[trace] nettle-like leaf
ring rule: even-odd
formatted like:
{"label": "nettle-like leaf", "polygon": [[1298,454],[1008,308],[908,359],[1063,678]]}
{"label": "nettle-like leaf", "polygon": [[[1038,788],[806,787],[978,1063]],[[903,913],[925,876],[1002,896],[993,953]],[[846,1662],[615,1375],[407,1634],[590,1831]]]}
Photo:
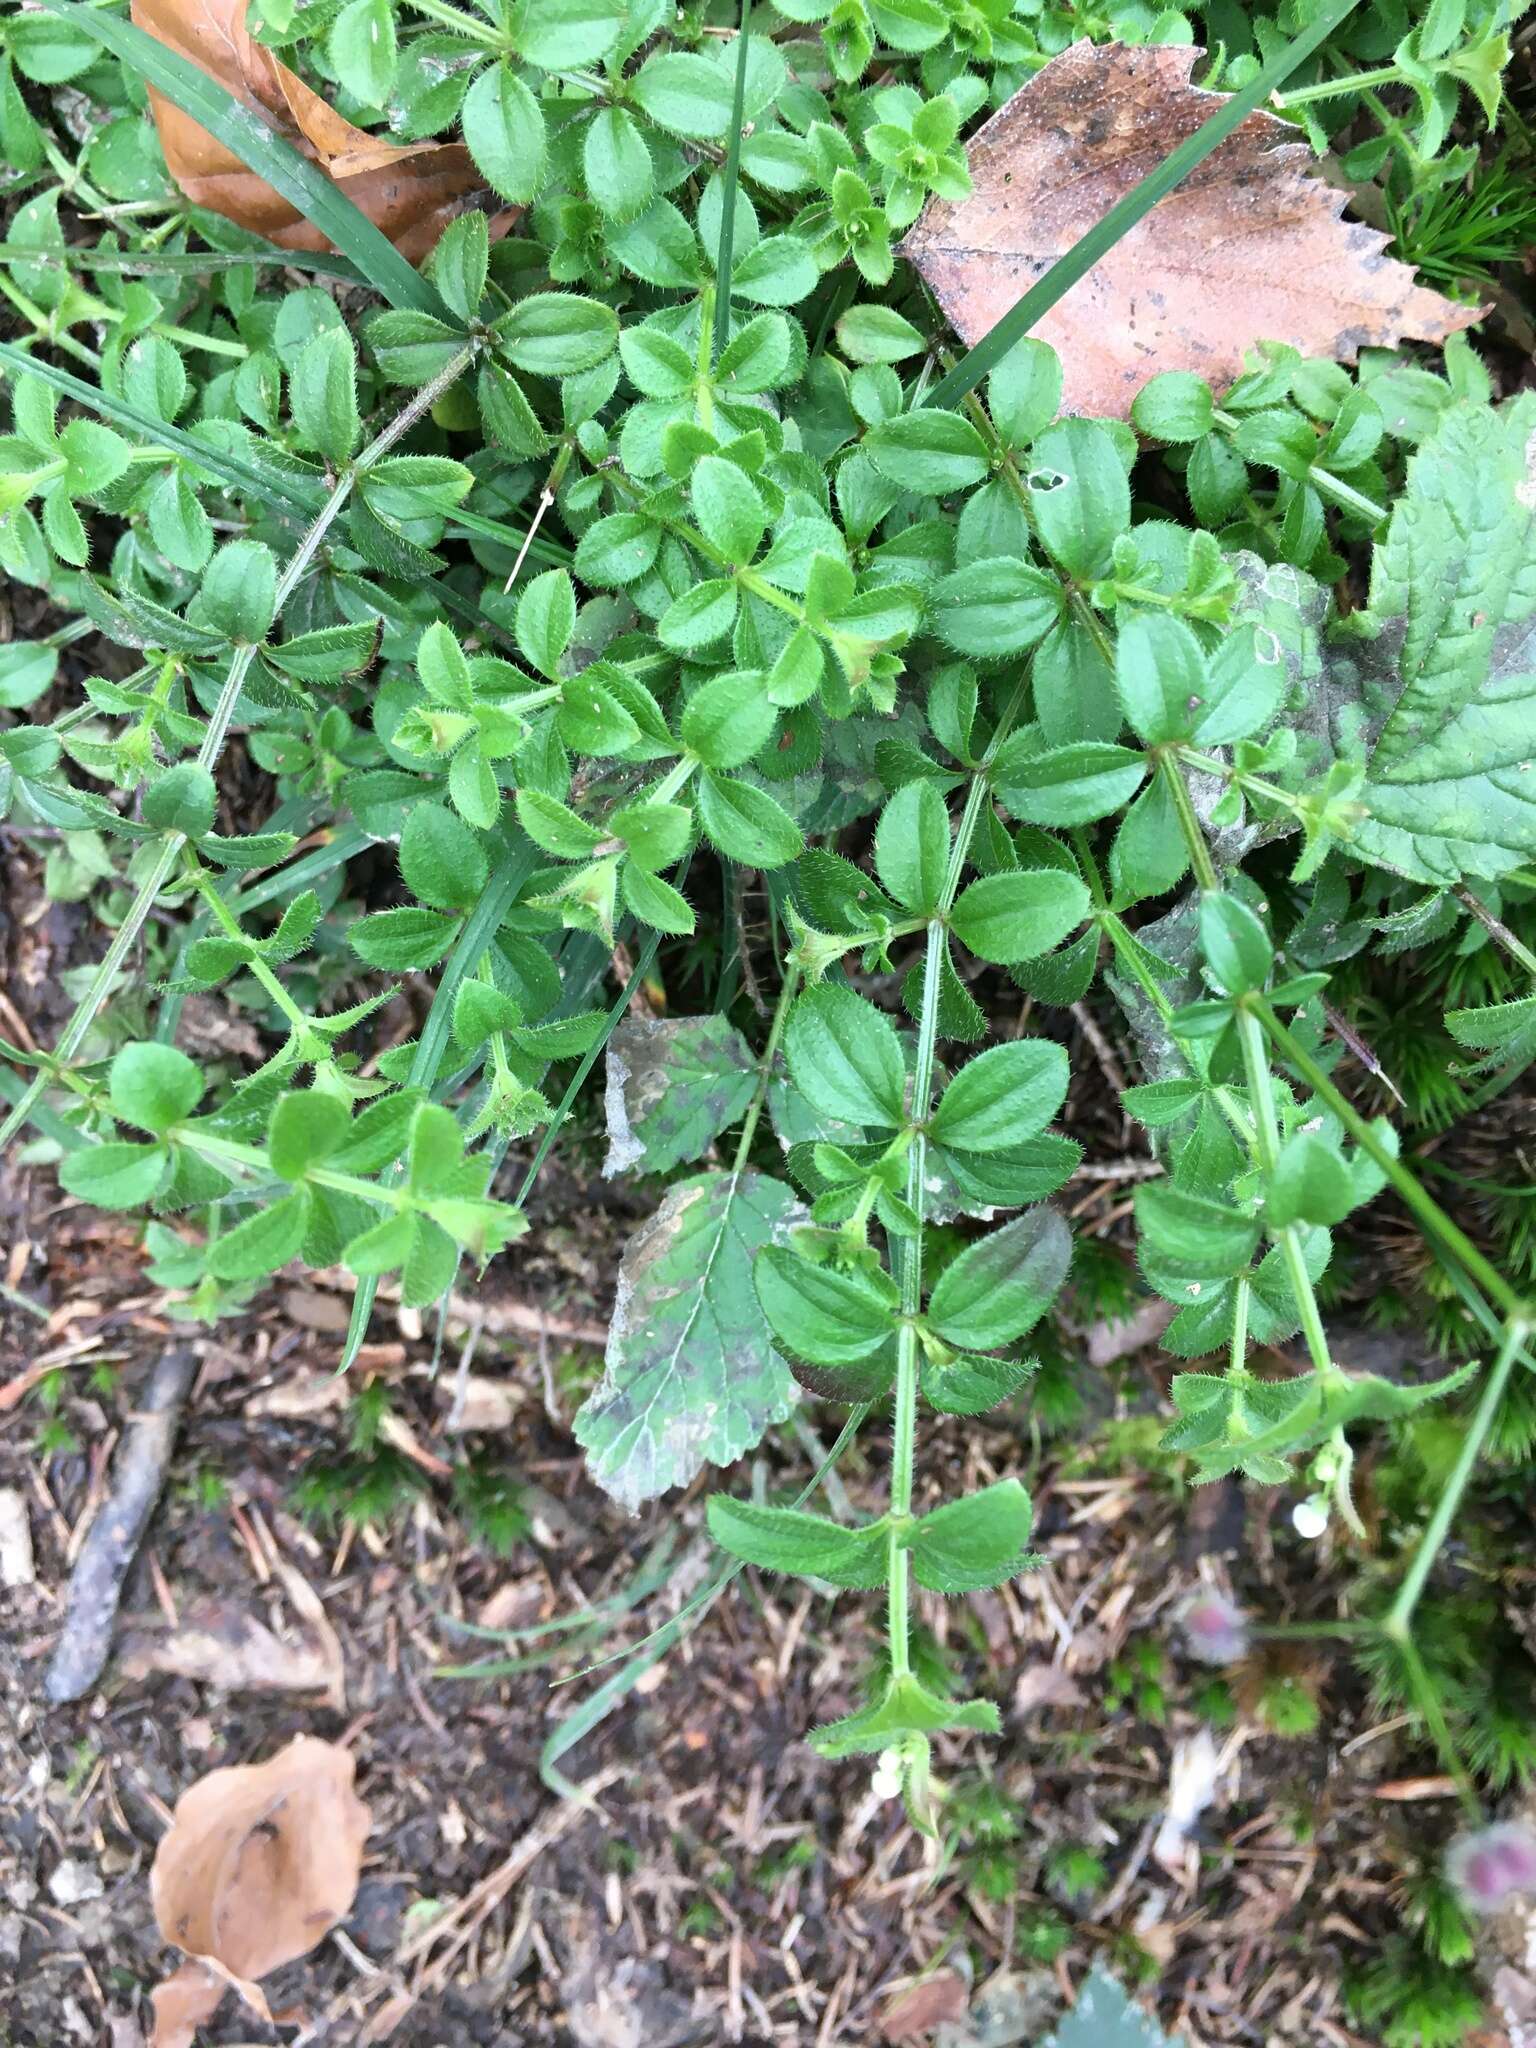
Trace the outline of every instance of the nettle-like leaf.
{"label": "nettle-like leaf", "polygon": [[575,1431],[598,1485],[629,1509],[691,1480],[705,1463],[728,1464],[755,1445],[769,1426],[786,1418],[795,1395],[788,1367],[765,1333],[750,1278],[755,1253],[780,1238],[798,1213],[795,1197],[783,1184],[757,1172],[703,1174],[677,1183],[624,1250],[602,1381],[577,1414]]}
{"label": "nettle-like leaf", "polygon": [[1408,464],[1407,489],[1373,558],[1369,612],[1355,631],[1318,641],[1305,624],[1310,611],[1304,578],[1294,578],[1293,633],[1308,669],[1308,695],[1297,721],[1323,765],[1336,762],[1360,769],[1352,794],[1361,809],[1347,840],[1352,854],[1424,883],[1447,886],[1467,877],[1494,878],[1530,860],[1536,849],[1536,767],[1531,738],[1536,715],[1536,504],[1532,503],[1528,450],[1536,425],[1536,406],[1527,396],[1497,410],[1467,404],[1447,410]]}

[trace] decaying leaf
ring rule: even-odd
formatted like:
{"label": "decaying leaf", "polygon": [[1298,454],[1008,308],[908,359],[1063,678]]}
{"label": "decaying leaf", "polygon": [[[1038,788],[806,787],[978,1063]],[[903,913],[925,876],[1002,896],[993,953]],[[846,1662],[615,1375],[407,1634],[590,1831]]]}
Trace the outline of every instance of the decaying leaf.
{"label": "decaying leaf", "polygon": [[717,1135],[745,1113],[756,1087],[756,1061],[743,1036],[721,1015],[713,1013],[698,1017],[662,1019],[633,1016],[621,1022],[608,1044],[605,1104],[610,1146],[603,1170],[609,1178],[638,1167],[659,1173],[701,1156]]}
{"label": "decaying leaf", "polygon": [[363,1844],[370,1827],[370,1811],[353,1790],[355,1763],[351,1752],[325,1741],[300,1735],[264,1764],[215,1770],[192,1786],[177,1803],[172,1827],[159,1844],[151,1874],[152,1899],[161,1934],[186,1952],[190,1959],[152,1994],[156,2022],[151,2048],[190,2048],[197,2027],[212,2016],[228,1989],[235,1989],[257,2015],[271,2017],[257,1979],[310,1951],[349,1911],[359,1882]]}
{"label": "decaying leaf", "polygon": [[175,1674],[228,1691],[304,1692],[328,1689],[332,1682],[332,1660],[317,1643],[285,1641],[255,1616],[227,1601],[209,1601],[193,1609],[178,1628],[132,1635],[123,1644],[118,1661],[125,1676],[136,1678],[155,1672]]}
{"label": "decaying leaf", "polygon": [[[131,20],[208,74],[322,170],[413,263],[426,257],[449,221],[473,205],[499,206],[464,145],[427,142],[401,146],[382,141],[348,122],[246,31],[246,0],[132,0]],[[289,249],[329,250],[331,243],[252,169],[152,87],[149,96],[169,171],[187,199]],[[492,239],[507,232],[522,209],[498,210],[490,224]]]}
{"label": "decaying leaf", "polygon": [[969,1991],[963,1978],[954,1970],[942,1969],[912,1985],[889,2004],[881,2015],[880,2026],[883,2038],[890,2043],[917,2041],[928,2038],[940,2024],[963,2021],[969,2006]]}
{"label": "decaying leaf", "polygon": [[630,1239],[623,1252],[603,1378],[575,1418],[575,1432],[596,1483],[632,1512],[664,1491],[688,1484],[706,1462],[726,1466],[758,1443],[767,1427],[787,1418],[796,1395],[789,1368],[772,1346],[758,1311],[751,1278],[752,1258],[804,1215],[788,1186],[761,1173],[700,1174],[672,1185],[657,1211]]}
{"label": "decaying leaf", "polygon": [[[1479,315],[1415,284],[1410,268],[1382,254],[1388,236],[1340,217],[1345,196],[1307,172],[1315,159],[1294,129],[1268,113],[1254,113],[1078,283],[1032,329],[1062,357],[1066,410],[1125,419],[1136,391],[1155,373],[1191,370],[1220,389],[1241,370],[1244,349],[1264,338],[1294,345],[1305,353],[1352,361],[1363,345],[1392,346],[1405,336],[1438,342]],[[991,118],[966,145],[974,191],[964,202],[931,201],[902,245],[966,343],[976,343],[1047,269],[1221,104],[1221,96],[1191,85],[1197,47],[1102,45],[1081,41],[1053,60]]]}

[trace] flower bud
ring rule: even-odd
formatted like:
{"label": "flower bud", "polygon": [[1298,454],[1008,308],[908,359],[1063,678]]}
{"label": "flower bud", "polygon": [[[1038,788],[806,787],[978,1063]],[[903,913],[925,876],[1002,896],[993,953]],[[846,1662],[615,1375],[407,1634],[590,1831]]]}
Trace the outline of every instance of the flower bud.
{"label": "flower bud", "polygon": [[1178,1618],[1184,1633],[1188,1653],[1198,1661],[1218,1666],[1234,1663],[1246,1655],[1249,1645],[1247,1621],[1242,1609],[1228,1596],[1212,1588],[1203,1588],[1186,1601]]}
{"label": "flower bud", "polygon": [[1500,1822],[1456,1838],[1446,1853],[1446,1876],[1466,1909],[1481,1916],[1498,1911],[1517,1895],[1536,1892],[1536,1828],[1524,1821]]}
{"label": "flower bud", "polygon": [[1297,1503],[1292,1509],[1292,1523],[1298,1534],[1309,1541],[1319,1538],[1326,1532],[1329,1522],[1329,1511],[1327,1501],[1320,1496],[1312,1496]]}

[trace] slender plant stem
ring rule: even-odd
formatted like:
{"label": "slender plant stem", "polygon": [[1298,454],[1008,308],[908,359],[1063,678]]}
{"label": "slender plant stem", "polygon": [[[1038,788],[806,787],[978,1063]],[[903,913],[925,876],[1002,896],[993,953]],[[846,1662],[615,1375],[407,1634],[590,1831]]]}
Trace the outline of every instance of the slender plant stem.
{"label": "slender plant stem", "polygon": [[1196,880],[1201,888],[1208,891],[1218,891],[1220,884],[1210,850],[1175,754],[1158,751],[1159,768],[1169,791],[1189,853]]}
{"label": "slender plant stem", "polygon": [[[360,476],[390,449],[460,376],[476,352],[472,347],[459,351],[441,373],[420,390],[358,457],[354,466],[337,483],[285,567],[276,587],[274,617],[278,617],[307,571]],[[92,980],[53,1051],[53,1065],[70,1060],[81,1047],[130,950],[173,871],[187,842],[185,834],[168,833]],[[196,757],[197,766],[211,773],[220,755],[257,647],[250,643],[237,648]],[[47,1082],[47,1070],[40,1071],[0,1127],[0,1146],[14,1136]]]}
{"label": "slender plant stem", "polygon": [[760,1062],[756,1089],[743,1121],[731,1172],[738,1176],[744,1171],[771,1082],[775,1062],[791,1006],[798,991],[800,976],[800,969],[792,964],[785,974]]}
{"label": "slender plant stem", "polygon": [[1436,1558],[1445,1541],[1499,1407],[1507,1383],[1529,1328],[1523,1316],[1513,1314],[1506,1325],[1504,1338],[1453,1467],[1383,1625],[1384,1633],[1401,1644],[1408,1640],[1411,1621]]}
{"label": "slender plant stem", "polygon": [[[1254,1119],[1255,1141],[1259,1164],[1267,1183],[1275,1172],[1279,1155],[1279,1131],[1265,1038],[1259,1021],[1245,1008],[1238,1009],[1237,1025]],[[1295,1225],[1284,1226],[1276,1234],[1301,1319],[1301,1325],[1312,1363],[1324,1380],[1337,1380],[1343,1377],[1332,1358],[1299,1233]]]}
{"label": "slender plant stem", "polygon": [[730,327],[730,290],[734,248],[735,215],[744,120],[745,91],[750,47],[748,28],[751,0],[741,0],[740,26],[737,44],[729,146],[721,180],[723,199],[716,267],[716,296],[713,325],[713,355],[716,360],[728,344]]}
{"label": "slender plant stem", "polygon": [[1403,73],[1394,63],[1338,79],[1319,82],[1284,94],[1276,93],[1271,96],[1271,104],[1283,111],[1300,105],[1313,104],[1376,87],[1403,82]]}
{"label": "slender plant stem", "polygon": [[1483,1292],[1498,1304],[1505,1317],[1528,1319],[1528,1306],[1518,1292],[1478,1249],[1386,1145],[1378,1133],[1341,1092],[1315,1058],[1281,1022],[1263,998],[1252,997],[1249,1003],[1269,1038],[1321,1101],[1334,1111],[1356,1142],[1380,1169],[1412,1212]]}
{"label": "slender plant stem", "polygon": [[917,1221],[914,1231],[900,1243],[901,1322],[898,1334],[890,1489],[890,1532],[888,1556],[888,1624],[891,1671],[900,1676],[910,1669],[908,1555],[901,1542],[912,1509],[918,1381],[918,1344],[915,1321],[921,1310],[923,1279],[923,1231],[926,1194],[926,1127],[932,1095],[942,971],[947,943],[947,919],[960,887],[975,826],[989,794],[988,770],[1023,703],[1025,684],[1022,674],[1004,709],[970,783],[952,846],[943,890],[927,929],[918,1035],[909,1110],[910,1143],[905,1197]]}

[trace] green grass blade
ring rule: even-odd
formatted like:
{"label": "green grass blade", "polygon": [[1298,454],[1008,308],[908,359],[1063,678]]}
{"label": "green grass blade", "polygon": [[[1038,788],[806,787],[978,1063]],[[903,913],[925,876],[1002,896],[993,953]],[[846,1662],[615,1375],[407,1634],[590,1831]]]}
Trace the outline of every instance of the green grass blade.
{"label": "green grass blade", "polygon": [[1335,0],[1317,19],[1264,66],[1250,84],[1239,91],[1117,203],[1011,307],[1001,320],[954,365],[922,401],[928,408],[954,408],[994,369],[1011,348],[1166,195],[1228,138],[1349,15],[1360,0]]}
{"label": "green grass blade", "polygon": [[745,89],[749,49],[748,28],[751,0],[742,0],[737,49],[730,134],[722,181],[723,203],[716,267],[716,290],[713,333],[713,354],[718,358],[729,340],[730,310],[730,283],[734,249],[734,213],[743,136]]}
{"label": "green grass blade", "polygon": [[[678,1641],[693,1620],[701,1617],[746,1567],[739,1559],[728,1562],[669,1620],[628,1650],[621,1649],[555,1683],[564,1686],[628,1656],[628,1661],[577,1708],[556,1722],[540,1752],[539,1771],[542,1782],[557,1795],[583,1800],[582,1790],[557,1768],[560,1760],[623,1700],[643,1676]],[[790,1505],[801,1509],[836,1466],[874,1405],[867,1403],[852,1409],[833,1447]]]}
{"label": "green grass blade", "polygon": [[368,283],[352,262],[330,253],[285,250],[271,246],[243,252],[124,251],[74,244],[46,249],[0,241],[0,262],[36,262],[42,256],[71,268],[136,276],[197,276],[244,268],[286,268],[333,277],[352,283]]}
{"label": "green grass blade", "polygon": [[0,342],[0,369],[33,376],[111,423],[154,445],[166,447],[216,477],[236,492],[253,495],[277,510],[306,519],[313,517],[325,497],[319,481],[311,494],[274,472],[265,472],[198,439],[173,424],[144,413],[119,398],[9,343]]}
{"label": "green grass blade", "polygon": [[353,202],[321,170],[198,67],[132,23],[71,0],[40,0],[40,5],[97,41],[210,133],[312,223],[393,306],[449,318],[437,292]]}

